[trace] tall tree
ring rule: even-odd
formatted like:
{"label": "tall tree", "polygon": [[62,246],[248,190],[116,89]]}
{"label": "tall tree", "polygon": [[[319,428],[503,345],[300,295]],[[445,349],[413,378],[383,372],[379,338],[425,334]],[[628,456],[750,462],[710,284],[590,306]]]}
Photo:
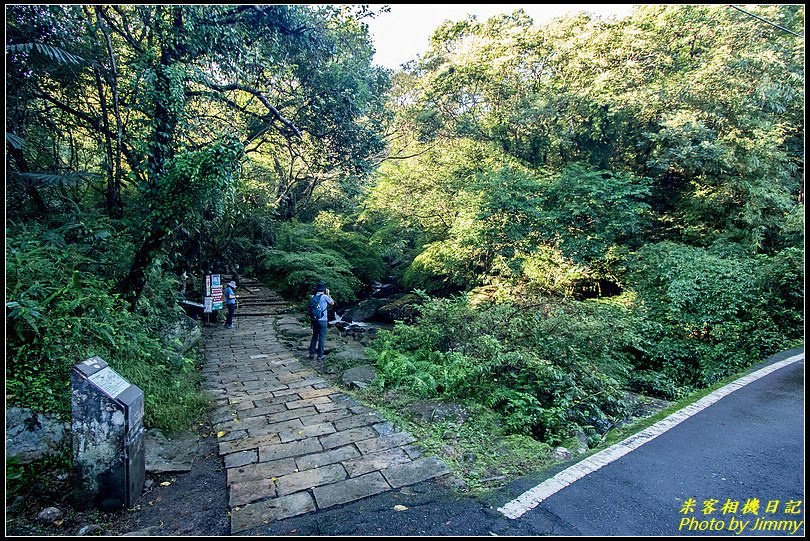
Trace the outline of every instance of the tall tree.
{"label": "tall tree", "polygon": [[726,6],[648,6],[639,9],[629,18],[605,21],[582,14],[535,27],[521,11],[480,22],[473,18],[441,26],[432,37],[431,47],[414,69],[415,116],[429,121],[435,135],[492,142],[531,166],[558,170],[575,161],[584,161],[599,169],[623,169],[654,180],[650,202],[662,218],[657,234],[708,245],[719,237],[745,242],[751,249],[769,252],[796,242],[795,230],[786,231],[785,223],[795,223],[802,191],[803,91],[804,42],[795,36],[803,26],[803,7],[798,5],[757,6],[755,13],[795,32],[790,34]]}
{"label": "tall tree", "polygon": [[[248,170],[277,191],[276,208],[282,217],[294,216],[324,181],[364,173],[370,156],[380,149],[377,120],[382,113],[380,96],[388,83],[385,72],[370,66],[372,51],[362,18],[371,15],[363,8],[291,5],[250,6],[116,5],[89,8],[78,6],[14,6],[7,9],[11,29],[7,39],[8,62],[15,67],[12,81],[21,83],[14,93],[11,132],[22,143],[22,153],[36,142],[29,137],[38,129],[32,110],[51,127],[56,138],[68,134],[61,126],[76,127],[86,146],[102,149],[86,169],[106,172],[106,206],[116,216],[122,205],[121,188],[133,195],[128,212],[139,214],[140,241],[129,271],[120,284],[134,306],[144,286],[146,271],[180,225],[193,230],[204,215],[213,216],[223,211],[223,200],[233,188],[244,154],[254,154],[273,167]],[[38,68],[31,59],[38,54],[52,60]],[[41,171],[49,167],[46,159],[36,165]],[[69,63],[70,72],[56,71]],[[61,149],[51,156],[71,154]]]}

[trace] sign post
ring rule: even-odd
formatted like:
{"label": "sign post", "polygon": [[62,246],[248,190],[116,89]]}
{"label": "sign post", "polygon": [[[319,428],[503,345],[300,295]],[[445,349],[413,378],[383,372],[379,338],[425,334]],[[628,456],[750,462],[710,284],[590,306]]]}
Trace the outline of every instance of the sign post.
{"label": "sign post", "polygon": [[92,506],[105,511],[113,511],[132,506],[142,493],[145,479],[145,458],[143,416],[144,412],[144,395],[142,390],[126,381],[100,358],[95,356],[75,366],[71,375],[73,471],[75,482],[73,495],[78,505],[87,508]]}

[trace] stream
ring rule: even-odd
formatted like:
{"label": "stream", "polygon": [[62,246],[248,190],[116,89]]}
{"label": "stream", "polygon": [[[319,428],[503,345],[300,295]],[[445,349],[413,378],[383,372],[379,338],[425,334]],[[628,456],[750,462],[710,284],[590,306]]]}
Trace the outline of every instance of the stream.
{"label": "stream", "polygon": [[395,324],[391,321],[383,321],[378,314],[378,309],[399,299],[404,293],[398,292],[394,284],[372,283],[372,292],[345,306],[340,306],[334,311],[334,315],[329,319],[329,325],[337,328],[340,332],[353,335],[367,333],[373,335],[377,329],[392,329]]}

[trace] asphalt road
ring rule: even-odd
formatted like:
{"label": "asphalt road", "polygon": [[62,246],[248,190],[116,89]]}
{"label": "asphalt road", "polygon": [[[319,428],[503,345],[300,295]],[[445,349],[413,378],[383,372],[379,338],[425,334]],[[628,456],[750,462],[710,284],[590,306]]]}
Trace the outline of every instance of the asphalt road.
{"label": "asphalt road", "polygon": [[[564,488],[514,520],[503,515],[496,509],[570,464],[545,473],[543,477],[525,478],[482,500],[462,496],[435,483],[425,483],[373,497],[348,505],[276,522],[241,535],[488,536],[566,535],[571,536],[639,536],[742,535],[804,535],[804,494],[804,363],[802,359],[744,386],[624,456]],[[772,363],[803,351],[795,350],[768,359]],[[703,504],[717,499],[713,512]],[[755,498],[761,504],[754,514],[752,505]],[[738,501],[737,509],[722,508]],[[769,528],[755,531],[756,526]],[[687,506],[694,499],[694,508]]]}
{"label": "asphalt road", "polygon": [[[623,457],[561,490],[519,519],[528,522],[531,531],[550,534],[549,525],[558,533],[573,535],[727,535],[733,518],[737,528],[749,521],[743,535],[796,533],[803,536],[804,528],[793,530],[796,521],[804,520],[804,363],[803,359],[774,372],[741,388]],[[802,501],[800,514],[785,513],[785,505],[791,501]],[[746,503],[755,498],[760,501],[758,512],[743,512]],[[784,526],[785,531],[751,530],[757,523],[761,517],[760,526]],[[717,500],[714,511],[704,512],[704,501]],[[723,507],[728,500],[739,503],[735,513],[730,506],[724,514]],[[694,511],[681,512],[689,499],[695,500]],[[776,500],[775,512],[767,512],[767,504]],[[763,521],[789,521],[775,525]]]}

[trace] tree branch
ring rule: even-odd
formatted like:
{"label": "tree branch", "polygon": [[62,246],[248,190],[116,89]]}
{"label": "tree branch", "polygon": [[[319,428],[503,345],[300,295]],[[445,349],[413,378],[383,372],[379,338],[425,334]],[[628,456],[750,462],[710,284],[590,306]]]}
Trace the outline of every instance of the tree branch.
{"label": "tree branch", "polygon": [[[221,92],[237,90],[247,93],[253,96],[257,99],[270,111],[270,115],[255,115],[259,118],[266,121],[270,121],[272,117],[280,122],[294,133],[299,138],[303,138],[301,131],[294,124],[294,123],[282,115],[280,111],[270,103],[266,96],[256,89],[238,84],[218,85],[206,80],[204,84],[209,88]],[[236,105],[231,102],[232,107]]]}

